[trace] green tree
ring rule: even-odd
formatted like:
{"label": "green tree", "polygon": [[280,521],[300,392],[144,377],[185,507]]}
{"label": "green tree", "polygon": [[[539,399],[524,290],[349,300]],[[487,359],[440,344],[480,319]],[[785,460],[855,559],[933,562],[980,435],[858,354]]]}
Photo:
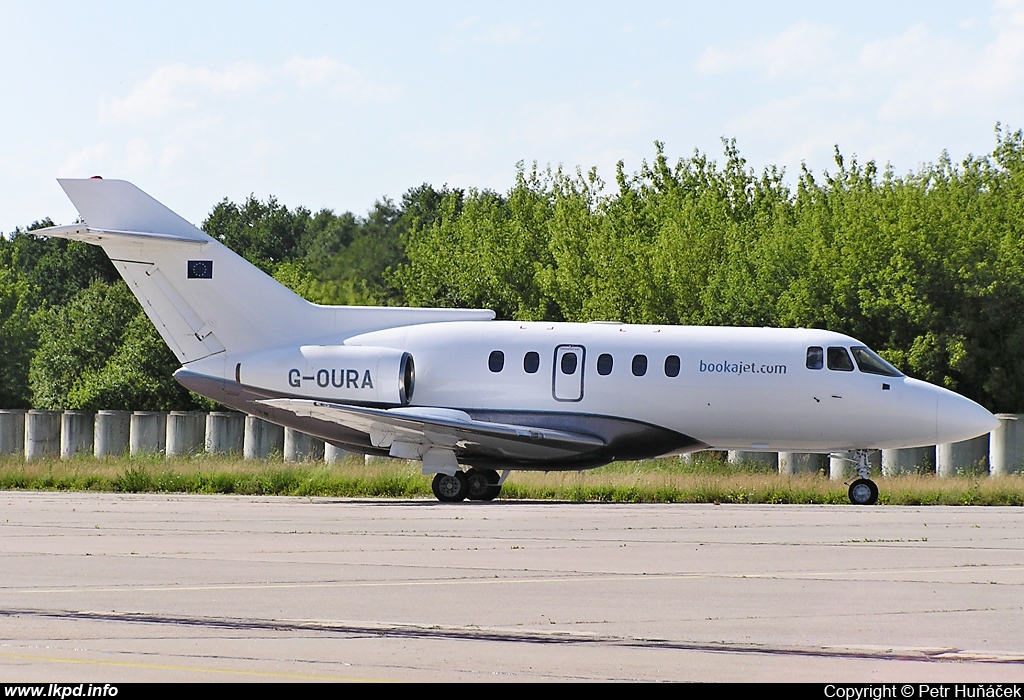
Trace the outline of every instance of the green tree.
{"label": "green tree", "polygon": [[112,285],[96,282],[72,298],[68,304],[39,310],[33,319],[39,331],[39,347],[31,359],[29,377],[34,407],[48,409],[117,409],[156,410],[187,409],[197,407],[199,400],[174,381],[172,375],[179,365],[123,281]]}
{"label": "green tree", "polygon": [[308,210],[301,207],[291,211],[270,196],[265,203],[251,195],[241,206],[225,199],[216,205],[202,225],[204,231],[224,244],[253,264],[270,273],[278,263],[303,257],[308,232],[312,218]]}
{"label": "green tree", "polygon": [[31,393],[28,380],[29,365],[36,342],[35,328],[31,321],[30,309],[33,303],[30,286],[11,269],[0,266],[0,350],[0,406],[7,408],[31,408]]}

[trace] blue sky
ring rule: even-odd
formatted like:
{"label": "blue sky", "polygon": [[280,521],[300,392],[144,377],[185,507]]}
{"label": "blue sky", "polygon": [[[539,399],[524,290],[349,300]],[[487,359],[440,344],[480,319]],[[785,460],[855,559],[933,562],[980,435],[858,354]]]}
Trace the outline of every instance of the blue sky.
{"label": "blue sky", "polygon": [[364,213],[381,197],[397,198],[420,183],[506,190],[514,180],[516,162],[590,169],[612,183],[618,159],[633,173],[661,140],[672,160],[700,150],[721,160],[721,137],[734,138],[752,168],[780,165],[793,175],[803,162],[815,172],[831,168],[833,148],[911,172],[948,149],[954,160],[992,150],[996,121],[1014,130],[1024,126],[1024,0],[980,2],[743,3],[650,2],[633,5],[594,2],[268,3],[0,2],[0,30],[4,59],[0,75],[0,232],[45,216],[69,224],[76,215],[54,178],[100,176],[129,179],[197,224],[220,199],[275,195],[284,204]]}

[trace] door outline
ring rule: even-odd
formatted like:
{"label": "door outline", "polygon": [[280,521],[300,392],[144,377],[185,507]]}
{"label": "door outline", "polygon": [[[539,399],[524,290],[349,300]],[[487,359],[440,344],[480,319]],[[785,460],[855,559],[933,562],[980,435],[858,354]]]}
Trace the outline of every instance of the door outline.
{"label": "door outline", "polygon": [[[582,400],[584,393],[584,380],[586,351],[584,346],[572,344],[563,344],[555,347],[552,380],[552,396],[556,401],[565,402],[578,402]],[[561,372],[561,363],[563,356],[573,354],[577,359],[577,371],[571,375],[567,375]]]}

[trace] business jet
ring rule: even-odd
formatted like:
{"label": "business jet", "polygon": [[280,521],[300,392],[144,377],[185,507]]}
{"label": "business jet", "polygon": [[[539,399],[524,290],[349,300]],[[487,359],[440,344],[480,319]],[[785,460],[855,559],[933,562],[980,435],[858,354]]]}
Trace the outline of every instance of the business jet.
{"label": "business jet", "polygon": [[854,453],[858,476],[848,490],[853,504],[874,504],[879,489],[869,478],[867,451],[962,441],[993,430],[999,423],[989,411],[963,396],[904,375],[857,339],[825,330],[496,321],[491,310],[469,309],[323,306],[309,303],[127,181],[94,178],[58,180],[84,222],[34,231],[102,246],[182,366],[173,375],[185,387],[226,406],[311,434],[345,450],[420,461],[439,501],[493,500],[512,470],[583,470],[614,462],[718,449]]}

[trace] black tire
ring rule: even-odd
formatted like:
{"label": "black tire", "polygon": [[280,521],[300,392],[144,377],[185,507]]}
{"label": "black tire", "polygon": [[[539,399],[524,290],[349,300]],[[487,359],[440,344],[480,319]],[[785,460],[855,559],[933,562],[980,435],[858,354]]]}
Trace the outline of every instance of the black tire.
{"label": "black tire", "polygon": [[857,479],[851,483],[848,491],[848,495],[851,502],[856,505],[873,505],[877,502],[879,493],[876,484],[872,481],[868,479]]}
{"label": "black tire", "polygon": [[461,501],[465,499],[469,492],[469,483],[465,473],[460,470],[453,475],[448,475],[441,473],[437,473],[432,482],[432,490],[434,494],[439,501],[448,503]]}
{"label": "black tire", "polygon": [[472,468],[467,473],[467,478],[469,482],[469,491],[467,495],[467,499],[478,501],[489,501],[494,499],[500,494],[501,486],[497,485],[499,480],[499,476],[496,471],[488,469],[480,469]]}

